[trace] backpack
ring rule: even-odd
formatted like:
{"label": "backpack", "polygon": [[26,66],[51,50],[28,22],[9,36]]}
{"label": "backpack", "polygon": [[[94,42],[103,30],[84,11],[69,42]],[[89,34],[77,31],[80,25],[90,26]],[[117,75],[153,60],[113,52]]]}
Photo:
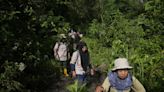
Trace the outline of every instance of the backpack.
{"label": "backpack", "polygon": [[[66,43],[62,44],[61,42],[57,42],[54,47],[54,55],[55,59],[60,60],[63,58],[62,56],[64,56],[65,59],[65,56],[67,61],[68,59],[68,47]],[[63,55],[61,55],[62,53]],[[65,46],[64,47],[64,45],[65,45]],[[61,48],[61,46],[62,46],[62,47]],[[66,54],[65,55],[65,53],[66,53]]]}

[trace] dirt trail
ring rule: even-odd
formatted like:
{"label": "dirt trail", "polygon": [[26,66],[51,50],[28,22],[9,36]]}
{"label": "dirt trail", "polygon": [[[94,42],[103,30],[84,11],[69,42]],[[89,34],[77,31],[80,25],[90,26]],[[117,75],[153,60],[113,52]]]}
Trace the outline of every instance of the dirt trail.
{"label": "dirt trail", "polygon": [[47,92],[70,92],[66,89],[67,85],[74,83],[73,82],[73,80],[69,77],[67,78],[63,77],[59,80],[57,81],[53,81],[52,79],[52,83],[46,91]]}
{"label": "dirt trail", "polygon": [[[45,92],[69,92],[66,88],[67,86],[74,83],[74,80],[70,77],[62,77],[61,79],[57,81],[57,82],[52,80],[52,83],[49,87]],[[105,76],[99,72],[96,72],[94,76],[92,76],[88,77],[89,81],[88,85],[87,86],[88,92],[94,92],[95,91],[95,87],[102,82],[103,79],[104,81]]]}

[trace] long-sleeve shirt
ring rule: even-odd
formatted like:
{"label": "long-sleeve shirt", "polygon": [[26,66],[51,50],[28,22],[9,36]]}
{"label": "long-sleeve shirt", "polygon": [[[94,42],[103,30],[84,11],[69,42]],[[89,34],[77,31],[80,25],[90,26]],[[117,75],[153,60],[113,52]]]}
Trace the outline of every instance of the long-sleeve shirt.
{"label": "long-sleeve shirt", "polygon": [[[127,89],[128,90],[124,90],[121,92],[130,92],[130,90],[132,89],[134,92],[146,92],[144,87],[143,86],[138,80],[139,79],[136,79],[133,75],[132,79],[132,83],[133,81],[132,85],[131,89]],[[104,92],[108,92],[110,88],[110,92],[118,92],[113,86],[112,88],[108,77],[107,76],[102,85],[103,89],[104,87]]]}
{"label": "long-sleeve shirt", "polygon": [[67,59],[67,55],[68,49],[67,48],[67,44],[62,42],[57,42],[54,47],[53,49],[55,58],[61,61],[66,61]]}
{"label": "long-sleeve shirt", "polygon": [[81,62],[81,59],[79,51],[78,50],[74,52],[71,59],[70,64],[71,64],[75,65],[75,71],[77,75],[81,75],[85,74],[85,70],[84,72]]}

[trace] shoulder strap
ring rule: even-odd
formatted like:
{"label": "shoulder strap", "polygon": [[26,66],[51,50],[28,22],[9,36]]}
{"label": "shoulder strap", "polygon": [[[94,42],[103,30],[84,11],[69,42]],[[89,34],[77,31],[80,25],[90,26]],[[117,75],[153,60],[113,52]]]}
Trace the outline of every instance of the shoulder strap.
{"label": "shoulder strap", "polygon": [[60,44],[60,42],[58,42],[58,46],[56,50],[56,53],[59,60],[60,60],[60,58],[58,52]]}

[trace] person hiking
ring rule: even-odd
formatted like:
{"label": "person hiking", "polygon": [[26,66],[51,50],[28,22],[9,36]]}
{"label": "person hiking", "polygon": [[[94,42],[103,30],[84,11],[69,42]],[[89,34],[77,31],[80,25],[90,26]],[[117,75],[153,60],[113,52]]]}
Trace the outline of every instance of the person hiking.
{"label": "person hiking", "polygon": [[87,48],[87,46],[85,42],[80,41],[78,44],[77,49],[73,54],[70,62],[72,74],[72,77],[76,78],[79,82],[84,83],[86,82],[87,73],[89,73],[86,71],[90,70],[91,75],[94,75],[94,72],[91,65],[90,60],[89,52]]}
{"label": "person hiking", "polygon": [[138,80],[137,78],[133,76],[130,72],[130,69],[132,69],[131,65],[130,67],[128,61],[126,58],[119,58],[115,60],[114,65],[115,65],[113,69],[109,72],[106,78],[101,86],[97,86],[96,88],[96,92],[131,92],[132,89],[135,92],[146,92],[144,87],[143,86]]}
{"label": "person hiking", "polygon": [[77,46],[77,45],[80,41],[83,36],[80,32],[75,29],[71,29],[68,34],[68,36],[70,36],[72,40],[73,45],[73,49],[76,50]]}
{"label": "person hiking", "polygon": [[68,74],[67,67],[68,55],[69,57],[68,52],[69,51],[67,47],[66,36],[64,34],[60,34],[60,40],[58,43],[57,41],[53,49],[54,52],[54,56],[56,60],[60,61],[61,66],[63,70],[64,76],[70,76]]}

